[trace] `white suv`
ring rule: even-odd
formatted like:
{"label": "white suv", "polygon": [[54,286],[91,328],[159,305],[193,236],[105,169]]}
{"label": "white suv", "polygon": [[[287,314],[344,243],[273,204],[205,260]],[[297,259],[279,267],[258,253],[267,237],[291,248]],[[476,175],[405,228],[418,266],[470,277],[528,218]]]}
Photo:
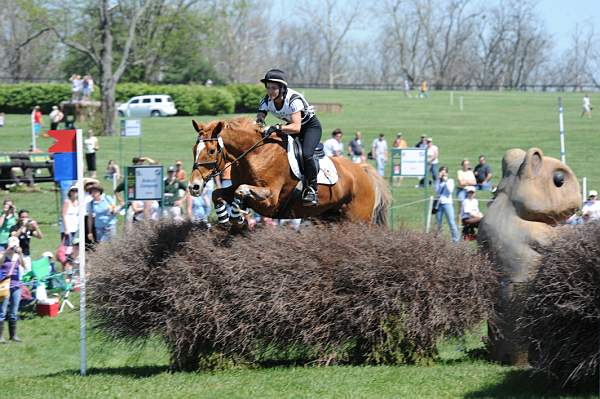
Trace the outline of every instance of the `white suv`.
{"label": "white suv", "polygon": [[161,116],[168,116],[175,115],[177,111],[171,97],[167,95],[144,95],[131,98],[128,102],[121,104],[118,108],[118,113],[120,117],[141,117],[150,116],[154,117]]}

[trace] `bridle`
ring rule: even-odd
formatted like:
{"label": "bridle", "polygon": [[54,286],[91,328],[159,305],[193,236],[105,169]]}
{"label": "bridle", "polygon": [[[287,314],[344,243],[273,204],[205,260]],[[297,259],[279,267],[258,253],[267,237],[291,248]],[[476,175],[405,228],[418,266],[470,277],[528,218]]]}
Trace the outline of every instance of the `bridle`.
{"label": "bridle", "polygon": [[[264,142],[267,137],[263,137],[240,155],[221,169],[219,169],[219,163],[226,161],[225,156],[225,148],[222,137],[220,135],[215,138],[208,138],[204,139],[199,135],[196,142],[196,150],[195,159],[191,170],[199,170],[199,166],[205,166],[209,168],[212,168],[210,173],[206,177],[202,177],[205,184],[212,179],[222,174],[226,169],[231,167],[235,163],[236,163]],[[212,142],[217,141],[217,152],[215,155],[214,160],[198,162],[198,157],[201,151],[204,147],[204,142]],[[197,147],[202,143],[202,148]]]}

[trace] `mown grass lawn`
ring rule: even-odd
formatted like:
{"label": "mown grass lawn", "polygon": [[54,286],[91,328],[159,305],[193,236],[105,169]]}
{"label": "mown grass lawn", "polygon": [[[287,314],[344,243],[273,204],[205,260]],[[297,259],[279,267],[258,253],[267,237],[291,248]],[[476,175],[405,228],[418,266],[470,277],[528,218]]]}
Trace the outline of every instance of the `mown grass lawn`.
{"label": "mown grass lawn", "polygon": [[[528,371],[505,367],[466,357],[457,341],[446,341],[441,347],[441,359],[433,366],[375,367],[302,367],[255,369],[231,369],[219,371],[173,374],[168,372],[168,354],[159,341],[150,341],[142,348],[105,342],[96,335],[90,337],[89,374],[85,379],[77,376],[79,361],[78,312],[67,312],[54,319],[29,318],[21,322],[21,335],[26,341],[23,345],[0,345],[0,397],[274,397],[408,397],[471,397],[587,397],[563,392],[542,377],[532,377]],[[345,132],[344,143],[348,142],[356,129],[363,132],[368,146],[378,133],[385,133],[390,145],[395,133],[402,131],[409,144],[414,144],[422,133],[431,136],[439,147],[441,164],[449,165],[453,175],[464,156],[475,163],[479,154],[485,154],[494,170],[494,183],[499,181],[501,156],[508,148],[538,146],[548,155],[559,157],[557,93],[473,92],[455,93],[455,106],[449,106],[449,92],[435,92],[426,100],[404,98],[401,91],[305,90],[309,101],[343,103],[343,113],[319,115],[324,127],[324,139],[337,126]],[[600,187],[597,151],[600,134],[598,119],[580,119],[582,94],[564,92],[567,160],[579,178],[587,176],[589,189]],[[192,160],[191,150],[195,137],[190,116],[158,119],[143,119],[142,153],[166,165],[181,158],[189,171]],[[44,184],[40,193],[0,193],[1,199],[11,196],[19,208],[27,208],[41,224],[46,238],[32,243],[33,256],[58,245],[57,211],[59,204],[51,185]],[[396,226],[401,223],[411,228],[423,228],[423,204],[399,207],[424,198],[423,190],[414,189],[415,179],[406,179],[401,187],[394,189]],[[26,150],[30,140],[29,115],[6,115],[6,126],[0,129],[0,151]],[[136,138],[101,137],[98,156],[99,176],[109,159],[114,159],[124,166],[140,149]],[[464,96],[465,111],[461,113],[458,108],[458,96]],[[50,143],[48,139],[40,139],[39,148],[47,148]],[[470,346],[480,345],[479,340],[471,338]],[[216,117],[202,116],[197,119],[208,120]],[[479,193],[479,198],[486,199],[486,194]],[[592,98],[592,102],[600,102],[600,98]]]}
{"label": "mown grass lawn", "polygon": [[27,342],[0,346],[0,384],[3,398],[23,397],[34,398],[60,397],[69,398],[152,398],[157,397],[180,398],[384,398],[461,398],[513,397],[520,398],[553,397],[593,397],[592,393],[580,394],[564,392],[541,376],[533,376],[529,371],[469,359],[463,351],[479,344],[476,333],[467,340],[447,340],[440,345],[440,360],[432,366],[375,366],[357,367],[341,366],[319,367],[238,368],[192,373],[170,373],[168,353],[158,340],[151,340],[142,347],[128,344],[108,342],[93,334],[89,337],[88,356],[88,376],[79,376],[79,319],[77,311],[68,311],[53,319],[33,317],[22,321],[21,337]]}

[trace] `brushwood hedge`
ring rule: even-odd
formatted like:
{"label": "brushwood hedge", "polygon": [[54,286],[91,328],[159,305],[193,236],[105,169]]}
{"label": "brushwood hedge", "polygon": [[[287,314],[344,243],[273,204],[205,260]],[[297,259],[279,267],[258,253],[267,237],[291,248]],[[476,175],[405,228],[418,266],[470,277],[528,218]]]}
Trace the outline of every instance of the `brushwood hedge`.
{"label": "brushwood hedge", "polygon": [[443,336],[459,336],[485,319],[492,310],[492,297],[496,287],[496,278],[489,261],[465,244],[457,245],[436,236],[406,230],[396,231],[351,224],[307,227],[300,232],[284,229],[262,229],[245,236],[231,236],[215,229],[207,230],[188,222],[177,224],[162,223],[141,225],[123,237],[99,246],[90,259],[90,306],[94,327],[113,339],[135,343],[156,335],[163,339],[170,351],[174,370],[197,370],[216,357],[246,364],[271,364],[281,362],[329,364],[423,364],[435,359],[437,341]]}
{"label": "brushwood hedge", "polygon": [[[179,115],[214,115],[238,112],[255,112],[261,97],[264,93],[264,88],[259,85],[236,84],[222,87],[207,87],[200,85],[154,85],[142,83],[125,83],[117,85],[116,93],[116,102],[124,102],[134,96],[148,94],[167,94],[173,98]],[[11,113],[30,113],[34,105],[40,105],[44,113],[50,112],[52,106],[71,98],[71,89],[69,84],[41,83],[21,83],[17,84],[0,84],[0,112]],[[97,89],[93,94],[94,99],[99,100],[99,92]]]}

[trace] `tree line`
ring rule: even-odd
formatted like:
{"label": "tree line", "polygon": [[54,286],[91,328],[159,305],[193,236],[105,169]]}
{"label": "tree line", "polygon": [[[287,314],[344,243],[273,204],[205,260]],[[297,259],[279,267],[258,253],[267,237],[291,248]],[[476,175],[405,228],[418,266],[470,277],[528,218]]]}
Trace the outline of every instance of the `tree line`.
{"label": "tree line", "polygon": [[276,66],[286,70],[292,82],[330,86],[352,83],[379,85],[401,85],[406,80],[414,86],[425,78],[434,87],[464,86],[517,88],[527,85],[599,85],[600,78],[600,42],[592,24],[574,26],[568,48],[557,56],[554,47],[554,39],[545,26],[534,0],[498,0],[484,3],[473,0],[383,0],[371,6],[357,0],[327,0],[297,3],[283,2],[292,9],[282,14],[280,2],[252,0],[26,0],[0,0],[0,77],[4,82],[41,79],[65,79],[73,73],[90,73],[103,91],[104,112],[112,113],[114,105],[114,88],[117,82],[183,83],[211,81],[217,83],[256,82],[267,69]]}

